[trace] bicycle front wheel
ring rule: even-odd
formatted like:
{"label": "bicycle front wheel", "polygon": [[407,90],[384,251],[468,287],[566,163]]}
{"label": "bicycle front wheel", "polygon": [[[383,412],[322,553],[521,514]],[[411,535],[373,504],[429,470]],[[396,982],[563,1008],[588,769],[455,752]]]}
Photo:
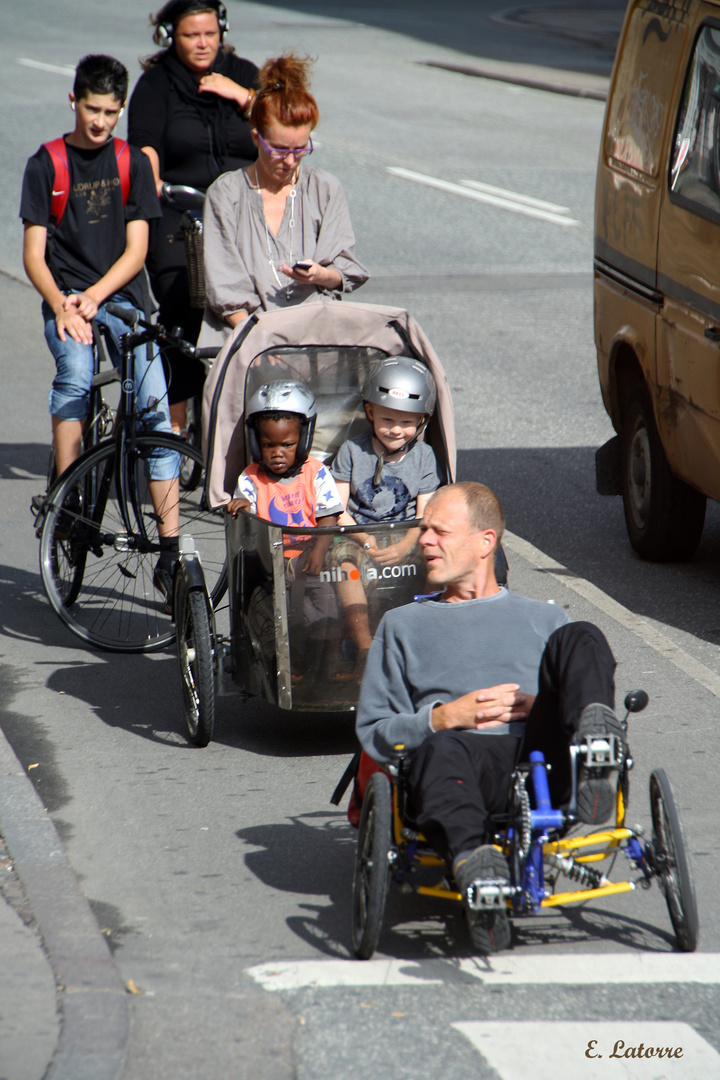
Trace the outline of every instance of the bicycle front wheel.
{"label": "bicycle front wheel", "polygon": [[153,586],[154,569],[159,557],[158,520],[179,507],[179,534],[193,536],[213,604],[217,605],[226,590],[224,514],[207,509],[202,486],[190,491],[173,485],[173,504],[154,508],[145,472],[145,463],[162,449],[178,452],[181,471],[203,466],[200,451],[175,437],[156,433],[137,435],[134,450],[126,449],[125,480],[130,532],[123,518],[116,482],[116,442],[105,442],[83,456],[50,493],[40,540],[40,567],[44,588],[53,609],[74,634],[93,645],[114,652],[151,652],[175,642],[176,630],[164,607],[164,598]]}

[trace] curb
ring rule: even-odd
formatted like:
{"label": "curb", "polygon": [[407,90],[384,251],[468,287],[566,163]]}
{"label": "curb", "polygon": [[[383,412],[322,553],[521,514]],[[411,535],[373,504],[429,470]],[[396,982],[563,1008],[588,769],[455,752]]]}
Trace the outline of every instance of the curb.
{"label": "curb", "polygon": [[453,64],[440,61],[424,60],[416,62],[425,66],[437,68],[458,73],[566,95],[602,101],[607,99],[610,77],[526,64],[487,60],[483,60],[471,65]]}
{"label": "curb", "polygon": [[126,992],[110,952],[65,853],[54,824],[2,731],[0,731],[0,828],[38,926],[58,986],[61,1017],[60,1033],[56,1049],[45,1075],[45,1080],[115,1080],[124,1064],[129,1036],[129,1011]]}

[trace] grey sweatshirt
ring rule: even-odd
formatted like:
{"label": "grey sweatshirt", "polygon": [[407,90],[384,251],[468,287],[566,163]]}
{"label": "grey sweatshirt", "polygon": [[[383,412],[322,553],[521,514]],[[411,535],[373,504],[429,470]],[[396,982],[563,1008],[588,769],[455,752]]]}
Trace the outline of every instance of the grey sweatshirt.
{"label": "grey sweatshirt", "polygon": [[[554,630],[571,621],[564,610],[554,605],[521,597],[504,589],[490,597],[450,603],[434,599],[425,599],[385,613],[370,649],[361,688],[356,730],[364,750],[378,762],[389,761],[394,745],[403,744],[407,750],[416,749],[431,732],[430,719],[432,708],[471,692],[505,683],[517,683],[523,693],[537,695],[539,665],[546,641]],[[508,734],[522,735],[524,723],[496,726],[477,735]]]}

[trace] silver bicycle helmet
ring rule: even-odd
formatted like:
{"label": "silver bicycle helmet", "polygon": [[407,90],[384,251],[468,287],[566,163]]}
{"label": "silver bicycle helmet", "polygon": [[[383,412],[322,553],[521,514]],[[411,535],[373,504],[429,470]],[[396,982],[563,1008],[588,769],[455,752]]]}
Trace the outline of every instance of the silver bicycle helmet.
{"label": "silver bicycle helmet", "polygon": [[437,397],[434,379],[428,368],[420,361],[408,356],[397,356],[384,359],[379,367],[367,380],[363,394],[363,401],[385,406],[403,412],[425,414],[427,418],[433,413]]}
{"label": "silver bicycle helmet", "polygon": [[278,381],[262,385],[251,397],[246,406],[245,421],[250,453],[253,461],[261,462],[261,454],[256,425],[258,418],[264,415],[274,413],[296,416],[301,420],[301,435],[297,452],[296,465],[302,465],[308,457],[312,443],[317,413],[313,394],[303,383],[291,381]]}

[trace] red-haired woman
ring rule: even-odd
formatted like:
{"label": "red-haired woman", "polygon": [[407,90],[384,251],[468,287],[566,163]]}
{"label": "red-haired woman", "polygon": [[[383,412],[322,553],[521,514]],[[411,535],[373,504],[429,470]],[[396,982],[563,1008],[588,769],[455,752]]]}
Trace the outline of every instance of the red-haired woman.
{"label": "red-haired woman", "polygon": [[222,175],[208,190],[204,214],[204,256],[207,305],[200,340],[202,346],[221,342],[233,326],[256,310],[285,307],[321,297],[338,298],[366,282],[369,274],[354,256],[354,235],[343,190],[337,178],[322,170],[302,163],[313,150],[311,133],[318,121],[318,108],[306,85],[309,62],[290,55],[267,61],[258,77],[249,115],[258,156],[256,162],[244,169]]}

